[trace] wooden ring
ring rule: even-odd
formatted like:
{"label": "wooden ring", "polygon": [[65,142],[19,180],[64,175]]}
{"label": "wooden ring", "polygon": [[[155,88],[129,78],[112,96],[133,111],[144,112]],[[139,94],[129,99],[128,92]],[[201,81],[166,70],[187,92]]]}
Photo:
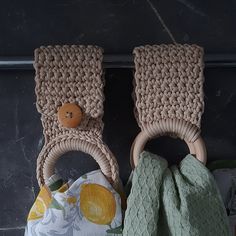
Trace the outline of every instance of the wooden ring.
{"label": "wooden ring", "polygon": [[[171,131],[167,129],[164,129],[164,132],[162,126],[158,124],[155,124],[155,128],[152,127],[152,134],[149,133],[145,131],[141,131],[136,137],[132,145],[130,155],[130,162],[131,166],[133,169],[137,166],[139,158],[139,156],[144,149],[145,145],[146,145],[147,141],[153,138],[163,136],[171,136],[170,133],[184,140],[188,147],[190,152],[190,154],[195,155],[198,160],[204,164],[206,164],[207,158],[207,156],[205,144],[203,140],[199,134],[198,134],[197,138],[194,139],[194,141],[190,141],[185,137],[185,133],[188,127],[187,123],[182,122],[181,124],[182,126],[179,132]],[[169,124],[168,125],[168,127],[174,127],[169,125],[170,121],[169,121],[165,123]],[[160,132],[161,128],[163,130]]]}

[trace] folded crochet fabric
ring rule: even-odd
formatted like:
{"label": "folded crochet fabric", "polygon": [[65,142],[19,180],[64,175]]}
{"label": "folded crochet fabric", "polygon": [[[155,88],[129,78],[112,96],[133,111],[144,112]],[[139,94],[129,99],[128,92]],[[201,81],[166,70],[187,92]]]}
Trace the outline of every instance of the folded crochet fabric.
{"label": "folded crochet fabric", "polygon": [[178,167],[174,166],[169,169],[168,164],[165,160],[153,154],[147,152],[143,152],[140,157],[139,163],[134,172],[132,189],[129,197],[125,216],[123,236],[128,236],[170,236],[230,236],[227,218],[223,203],[213,178],[211,174],[206,167],[190,154],[184,158]]}

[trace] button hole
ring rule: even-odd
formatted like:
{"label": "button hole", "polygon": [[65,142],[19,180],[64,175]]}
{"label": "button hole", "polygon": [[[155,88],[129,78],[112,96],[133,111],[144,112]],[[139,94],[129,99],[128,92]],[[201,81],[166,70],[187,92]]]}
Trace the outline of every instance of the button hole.
{"label": "button hole", "polygon": [[66,112],[66,118],[72,118],[73,117],[73,113],[71,112]]}

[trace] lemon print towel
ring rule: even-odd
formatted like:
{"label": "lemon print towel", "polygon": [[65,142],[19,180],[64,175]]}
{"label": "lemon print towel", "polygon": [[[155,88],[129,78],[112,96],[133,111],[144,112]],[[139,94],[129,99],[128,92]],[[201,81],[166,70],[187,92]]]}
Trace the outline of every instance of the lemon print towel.
{"label": "lemon print towel", "polygon": [[122,235],[122,217],[121,202],[119,194],[113,189],[100,170],[96,170],[84,175],[75,181],[70,181],[64,184],[61,180],[54,176],[52,177],[50,182],[41,189],[36,200],[29,213],[25,232],[25,236],[80,236],[105,236]]}

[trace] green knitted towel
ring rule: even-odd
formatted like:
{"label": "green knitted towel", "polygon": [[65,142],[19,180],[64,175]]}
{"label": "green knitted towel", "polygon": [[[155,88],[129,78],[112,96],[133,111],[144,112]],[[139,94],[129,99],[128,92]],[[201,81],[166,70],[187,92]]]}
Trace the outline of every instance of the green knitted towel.
{"label": "green knitted towel", "polygon": [[143,152],[140,157],[139,163],[134,172],[132,189],[128,199],[127,209],[125,215],[123,236],[128,236],[213,236],[230,236],[227,216],[221,198],[213,178],[211,174],[206,167],[190,154],[183,159],[178,168],[175,166],[169,169],[167,161],[153,154],[147,152]]}

